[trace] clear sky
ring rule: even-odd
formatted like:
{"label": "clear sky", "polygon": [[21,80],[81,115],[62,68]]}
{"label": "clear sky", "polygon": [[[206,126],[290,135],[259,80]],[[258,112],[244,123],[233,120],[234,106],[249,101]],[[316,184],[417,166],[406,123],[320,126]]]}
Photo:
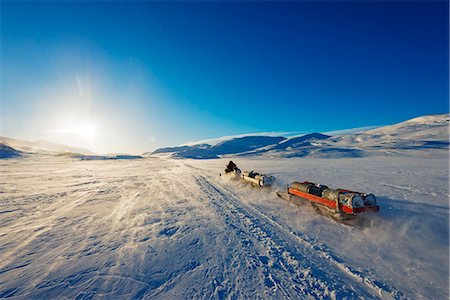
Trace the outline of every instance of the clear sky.
{"label": "clear sky", "polygon": [[290,132],[327,131],[366,126],[391,124],[421,115],[448,112],[448,1],[405,2],[338,1],[328,2],[123,2],[115,1],[9,2],[1,1],[1,135],[31,140],[45,139],[88,148],[98,152],[141,152],[191,141],[252,132]]}

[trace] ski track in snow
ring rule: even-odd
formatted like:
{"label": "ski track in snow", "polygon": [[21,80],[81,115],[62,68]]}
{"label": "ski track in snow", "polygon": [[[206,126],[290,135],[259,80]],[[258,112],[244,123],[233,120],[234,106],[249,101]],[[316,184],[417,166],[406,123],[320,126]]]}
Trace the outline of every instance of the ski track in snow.
{"label": "ski track in snow", "polygon": [[[0,298],[15,299],[88,299],[92,298],[169,299],[199,298],[204,299],[260,299],[269,298],[292,299],[304,298],[321,299],[379,299],[428,298],[439,299],[445,289],[442,282],[434,283],[434,294],[423,292],[431,290],[423,274],[423,287],[417,286],[415,291],[403,281],[404,273],[396,274],[393,263],[392,276],[384,278],[370,262],[353,260],[335,248],[336,240],[332,234],[356,236],[358,231],[316,215],[299,223],[288,221],[276,212],[283,208],[282,213],[298,208],[276,198],[272,190],[255,190],[245,185],[223,182],[216,177],[214,164],[222,166],[222,161],[200,162],[151,158],[139,161],[99,161],[81,162],[68,159],[44,158],[40,160],[28,158],[0,161],[1,184],[0,191]],[[401,183],[380,184],[380,189],[388,188],[407,193],[411,191],[410,186],[422,192],[428,188]],[[430,203],[436,218],[442,218],[442,211],[449,213],[447,204]],[[412,269],[413,275],[422,265],[413,260],[405,260]],[[379,253],[385,258],[389,256],[384,248],[379,248]],[[312,225],[316,230],[310,233],[304,231]],[[448,261],[440,261],[444,269],[448,266]],[[260,162],[269,168],[273,162]],[[378,255],[372,254],[373,261],[379,261]],[[377,249],[375,245],[368,245],[368,249]],[[416,171],[401,170],[406,174]],[[261,197],[262,201],[249,201]],[[448,240],[442,244],[448,248]],[[408,232],[409,228],[399,228]]]}

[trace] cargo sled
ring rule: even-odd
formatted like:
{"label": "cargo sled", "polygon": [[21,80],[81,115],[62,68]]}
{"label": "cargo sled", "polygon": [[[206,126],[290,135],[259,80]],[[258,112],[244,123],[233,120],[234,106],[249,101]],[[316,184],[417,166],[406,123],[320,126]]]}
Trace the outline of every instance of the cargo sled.
{"label": "cargo sled", "polygon": [[317,184],[310,182],[294,182],[286,186],[286,192],[277,192],[278,196],[297,205],[310,204],[315,210],[321,214],[328,215],[339,221],[343,221],[355,219],[367,213],[380,211],[376,198],[373,194],[367,194],[344,189],[331,189],[324,185]]}
{"label": "cargo sled", "polygon": [[270,175],[262,174],[253,171],[247,172],[249,171],[244,171],[241,175],[241,179],[248,182],[252,183],[252,185],[263,187],[267,186],[271,186],[275,181],[275,177]]}
{"label": "cargo sled", "polygon": [[240,179],[247,182],[251,183],[252,185],[261,187],[270,186],[275,182],[275,177],[270,175],[262,174],[252,171],[246,171],[242,172],[233,161],[230,161],[226,167],[225,172],[219,175],[225,177],[236,179]]}

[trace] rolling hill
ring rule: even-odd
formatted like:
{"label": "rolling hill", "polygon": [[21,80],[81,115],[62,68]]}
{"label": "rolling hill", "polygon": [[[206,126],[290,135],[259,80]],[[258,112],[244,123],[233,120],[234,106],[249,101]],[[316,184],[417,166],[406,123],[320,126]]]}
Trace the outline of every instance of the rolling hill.
{"label": "rolling hill", "polygon": [[381,127],[361,132],[332,136],[319,133],[311,133],[290,138],[266,136],[250,136],[235,138],[231,138],[216,145],[202,144],[157,149],[151,155],[164,154],[179,158],[186,158],[205,159],[222,157],[243,156],[295,157],[302,157],[306,156],[332,158],[347,157],[360,157],[374,155],[388,155],[405,154],[405,151],[419,150],[421,151],[433,149],[440,150],[449,148],[449,125],[450,119],[449,114],[437,114],[424,116],[412,119],[393,125]]}

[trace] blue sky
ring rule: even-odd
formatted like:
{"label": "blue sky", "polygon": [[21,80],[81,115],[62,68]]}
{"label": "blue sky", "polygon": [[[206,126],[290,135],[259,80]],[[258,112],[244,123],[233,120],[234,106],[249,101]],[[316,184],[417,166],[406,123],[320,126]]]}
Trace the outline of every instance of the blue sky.
{"label": "blue sky", "polygon": [[326,131],[394,123],[425,114],[448,112],[448,5],[445,1],[407,2],[334,1],[330,2],[108,2],[1,2],[1,135],[32,140],[47,139],[68,144],[87,147],[99,152],[141,152],[191,141],[252,132],[291,132]]}

